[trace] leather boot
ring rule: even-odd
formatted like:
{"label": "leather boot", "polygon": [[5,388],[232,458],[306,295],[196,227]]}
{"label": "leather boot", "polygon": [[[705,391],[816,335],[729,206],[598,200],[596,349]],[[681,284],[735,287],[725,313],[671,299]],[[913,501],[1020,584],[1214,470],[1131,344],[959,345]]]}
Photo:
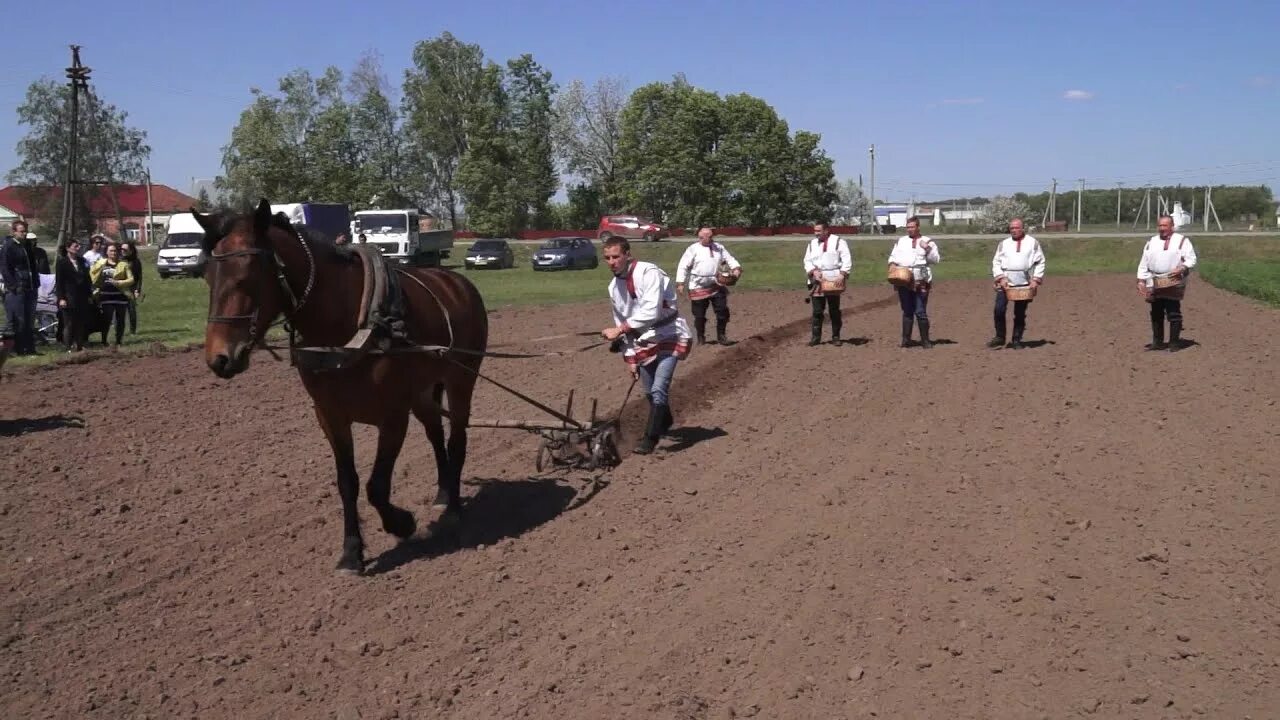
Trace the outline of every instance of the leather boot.
{"label": "leather boot", "polygon": [[901,323],[901,333],[902,337],[900,347],[906,348],[910,346],[911,339],[914,327],[914,317],[909,315],[903,317]]}
{"label": "leather boot", "polygon": [[1012,340],[1009,347],[1013,349],[1022,349],[1024,346],[1022,340],[1025,328],[1025,324],[1020,324],[1016,319],[1013,328]]}
{"label": "leather boot", "polygon": [[1168,347],[1170,352],[1176,352],[1184,348],[1180,337],[1182,326],[1181,320],[1177,320],[1169,322],[1169,340]]}
{"label": "leather boot", "polygon": [[821,343],[821,335],[823,323],[823,318],[820,316],[813,316],[811,320],[811,338],[808,344],[810,346],[815,346]]}
{"label": "leather boot", "polygon": [[717,343],[725,346],[733,344],[727,339],[727,322],[718,321],[716,328]]}
{"label": "leather boot", "polygon": [[1164,350],[1168,347],[1164,341],[1164,323],[1163,319],[1157,319],[1153,318],[1151,321],[1152,335],[1152,342],[1146,346],[1146,350]]}
{"label": "leather boot", "polygon": [[667,410],[667,406],[651,405],[644,434],[633,450],[635,454],[645,455],[652,453],[662,433],[662,424]]}
{"label": "leather boot", "polygon": [[928,350],[934,346],[930,338],[930,321],[926,318],[917,318],[921,340],[921,347]]}
{"label": "leather boot", "polygon": [[1006,325],[1005,318],[999,315],[994,315],[994,327],[995,333],[992,339],[987,343],[987,347],[992,348],[997,348],[1001,347],[1005,344],[1006,332]]}
{"label": "leather boot", "polygon": [[705,318],[695,318],[695,327],[697,342],[700,346],[706,344],[706,322]]}
{"label": "leather boot", "polygon": [[660,435],[666,435],[674,424],[674,419],[668,404],[661,406],[662,411]]}

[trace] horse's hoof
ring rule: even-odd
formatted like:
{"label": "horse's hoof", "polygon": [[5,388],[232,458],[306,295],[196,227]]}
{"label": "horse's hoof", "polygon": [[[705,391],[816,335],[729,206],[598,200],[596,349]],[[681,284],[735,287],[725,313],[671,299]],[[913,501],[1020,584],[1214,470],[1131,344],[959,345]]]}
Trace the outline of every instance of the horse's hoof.
{"label": "horse's hoof", "polygon": [[433,509],[442,510],[447,509],[450,503],[450,494],[444,490],[439,490],[433,501],[432,506]]}
{"label": "horse's hoof", "polygon": [[356,559],[344,558],[338,562],[335,571],[339,576],[357,577],[363,575],[364,567],[363,559]]}
{"label": "horse's hoof", "polygon": [[403,540],[412,536],[417,528],[415,519],[412,513],[406,510],[396,508],[389,512],[383,523],[384,530],[399,539]]}

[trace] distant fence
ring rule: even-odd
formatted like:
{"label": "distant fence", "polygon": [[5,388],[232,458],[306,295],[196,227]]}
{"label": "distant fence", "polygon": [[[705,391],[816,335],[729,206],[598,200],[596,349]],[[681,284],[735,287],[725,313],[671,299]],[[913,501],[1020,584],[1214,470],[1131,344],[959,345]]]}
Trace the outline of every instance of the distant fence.
{"label": "distant fence", "polygon": [[[715,236],[726,237],[772,236],[779,235],[807,235],[812,233],[812,225],[786,225],[788,226],[762,227],[728,226],[715,228]],[[599,230],[594,229],[585,230],[523,230],[515,232],[514,239],[521,240],[541,240],[558,237],[578,237],[597,238]],[[832,225],[828,227],[833,234],[849,235],[858,234],[861,229],[857,226]],[[671,237],[693,236],[697,231],[688,228],[670,228]],[[472,231],[459,231],[454,234],[456,239],[477,239],[481,237]]]}

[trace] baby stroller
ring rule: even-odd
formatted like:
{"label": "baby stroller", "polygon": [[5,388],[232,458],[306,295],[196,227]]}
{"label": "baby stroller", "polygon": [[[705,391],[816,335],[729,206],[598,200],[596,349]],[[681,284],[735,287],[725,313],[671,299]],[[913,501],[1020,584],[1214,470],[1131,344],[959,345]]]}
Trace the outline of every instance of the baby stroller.
{"label": "baby stroller", "polygon": [[57,343],[59,336],[59,311],[55,289],[55,274],[40,274],[35,310],[35,327],[36,339],[39,344],[48,344]]}

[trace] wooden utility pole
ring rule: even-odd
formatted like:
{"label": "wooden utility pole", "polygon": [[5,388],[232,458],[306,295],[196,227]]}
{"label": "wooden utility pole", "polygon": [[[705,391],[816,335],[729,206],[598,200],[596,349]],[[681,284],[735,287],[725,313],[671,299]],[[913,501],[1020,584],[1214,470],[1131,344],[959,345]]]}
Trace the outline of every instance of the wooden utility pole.
{"label": "wooden utility pole", "polygon": [[82,65],[79,52],[80,46],[71,44],[72,58],[72,66],[65,69],[70,90],[69,109],[67,166],[63,191],[63,200],[62,213],[58,235],[59,246],[66,240],[75,236],[76,207],[75,202],[76,189],[80,182],[78,177],[79,147],[79,94],[81,90],[87,91],[91,68]]}

